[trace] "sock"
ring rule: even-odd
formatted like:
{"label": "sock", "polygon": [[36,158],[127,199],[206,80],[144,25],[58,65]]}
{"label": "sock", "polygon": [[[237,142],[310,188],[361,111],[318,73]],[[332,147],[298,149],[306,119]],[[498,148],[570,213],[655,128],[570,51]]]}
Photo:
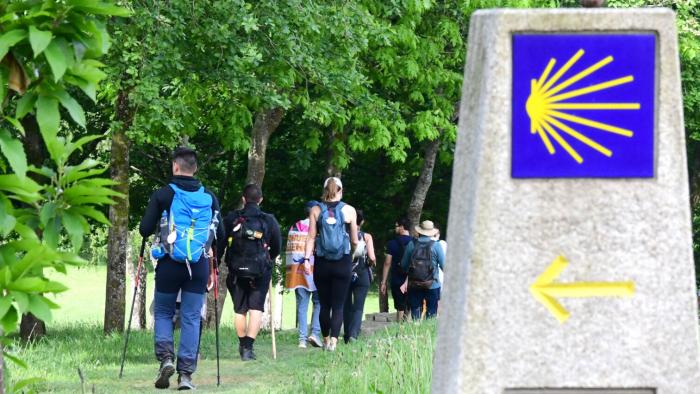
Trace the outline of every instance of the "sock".
{"label": "sock", "polygon": [[246,340],[246,347],[251,348],[252,350],[255,339],[251,337],[247,336],[243,338]]}
{"label": "sock", "polygon": [[246,343],[246,338],[248,337],[238,337],[239,342],[239,346],[245,347]]}

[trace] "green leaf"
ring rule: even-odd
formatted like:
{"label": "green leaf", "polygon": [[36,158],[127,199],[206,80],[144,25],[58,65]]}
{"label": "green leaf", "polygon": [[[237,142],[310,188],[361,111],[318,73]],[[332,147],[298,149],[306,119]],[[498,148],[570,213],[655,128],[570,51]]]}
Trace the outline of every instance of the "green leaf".
{"label": "green leaf", "polygon": [[[1,64],[0,63],[0,103],[1,105],[4,101],[8,90],[9,70],[5,65]],[[3,112],[3,108],[4,107],[0,106],[0,112]]]}
{"label": "green leaf", "polygon": [[60,115],[58,106],[59,102],[56,98],[42,95],[38,99],[36,104],[37,112],[37,120],[42,136],[52,158],[56,162],[61,156],[62,144],[56,139],[60,123]]}
{"label": "green leaf", "polygon": [[16,309],[12,305],[5,314],[0,320],[0,324],[4,330],[5,334],[12,332],[17,329],[17,325],[19,318],[19,316]]}
{"label": "green leaf", "polygon": [[111,223],[107,217],[101,212],[94,208],[90,206],[72,206],[70,210],[91,218],[101,223],[109,226]]}
{"label": "green leaf", "polygon": [[27,368],[27,364],[16,356],[5,351],[3,351],[3,355],[5,358],[10,360],[18,366],[19,366],[26,369]]}
{"label": "green leaf", "polygon": [[30,297],[29,307],[29,311],[33,314],[38,318],[46,322],[50,321],[52,317],[51,311],[49,307],[43,300],[43,296],[31,294]]}
{"label": "green leaf", "polygon": [[66,57],[61,41],[59,39],[55,39],[45,48],[44,54],[49,64],[54,75],[54,81],[56,82],[62,78],[67,68],[68,64],[68,60]]}
{"label": "green leaf", "polygon": [[11,30],[5,33],[0,36],[0,59],[3,59],[8,52],[11,47],[28,36],[26,30],[17,29],[15,30]]}
{"label": "green leaf", "polygon": [[29,26],[29,40],[34,54],[34,58],[44,51],[51,41],[53,37],[52,33],[49,31],[43,31],[39,30],[34,26]]}
{"label": "green leaf", "polygon": [[61,223],[60,218],[55,218],[50,220],[44,230],[43,235],[43,239],[46,243],[48,245],[54,249],[58,247],[58,244],[61,230],[60,225]]}
{"label": "green leaf", "polygon": [[23,292],[19,292],[15,291],[16,292],[11,292],[11,294],[14,298],[14,299],[17,304],[19,313],[23,314],[27,312],[29,307],[29,296]]}
{"label": "green leaf", "polygon": [[12,278],[13,278],[12,272],[9,266],[5,266],[0,273],[0,279],[2,280],[3,286],[3,287],[7,287],[8,284],[12,282]]}
{"label": "green leaf", "polygon": [[[76,265],[84,264],[86,261],[82,258],[76,254],[68,252],[59,252],[60,259],[65,263],[67,264]],[[66,272],[64,271],[60,271],[64,273]]]}
{"label": "green leaf", "polygon": [[43,205],[40,212],[40,222],[42,226],[46,226],[46,225],[51,218],[55,217],[56,213],[56,204],[53,202],[49,202]]}
{"label": "green leaf", "polygon": [[8,296],[0,296],[0,320],[7,313],[12,304],[12,298]]}
{"label": "green leaf", "polygon": [[27,161],[23,145],[18,139],[13,138],[11,134],[6,130],[0,127],[0,149],[7,160],[15,174],[23,181],[25,179],[27,168]]}
{"label": "green leaf", "polygon": [[82,78],[71,75],[65,75],[64,81],[68,83],[79,87],[88,97],[92,99],[93,102],[96,102],[96,84],[85,80]]}
{"label": "green leaf", "polygon": [[13,214],[14,214],[14,210],[11,202],[5,195],[0,193],[0,236],[7,237],[14,228],[17,221]]}
{"label": "green leaf", "polygon": [[59,282],[53,281],[49,281],[45,283],[44,292],[49,293],[58,293],[63,292],[68,290],[68,287],[63,284]]}
{"label": "green leaf", "polygon": [[37,96],[32,92],[28,92],[20,98],[17,102],[16,111],[15,117],[18,119],[22,119],[27,113],[31,112],[37,100]]}
{"label": "green leaf", "polygon": [[54,93],[54,94],[59,100],[61,104],[69,113],[74,121],[84,128],[86,120],[84,111],[80,104],[73,98],[64,90],[59,91]]}
{"label": "green leaf", "polygon": [[8,283],[7,288],[15,291],[27,293],[34,292],[39,292],[43,291],[44,287],[44,282],[41,278],[33,277],[24,277],[16,280],[10,283]]}
{"label": "green leaf", "polygon": [[76,254],[80,249],[82,245],[84,233],[89,226],[83,217],[74,213],[70,211],[64,211],[62,219],[64,226],[70,237]]}
{"label": "green leaf", "polygon": [[123,17],[127,17],[131,15],[130,11],[127,9],[103,2],[92,0],[68,0],[67,3],[75,8],[88,13],[99,15],[107,15]]}
{"label": "green leaf", "polygon": [[[46,379],[38,377],[33,377],[35,378],[31,378],[23,379],[15,383],[12,387],[12,392],[19,393],[17,392],[22,392],[22,390],[32,385],[37,385],[46,382]],[[26,369],[26,364],[25,367]]]}
{"label": "green leaf", "polygon": [[5,120],[12,124],[19,133],[23,136],[25,135],[25,131],[23,126],[19,121],[18,119],[13,117],[7,116],[5,116]]}
{"label": "green leaf", "polygon": [[70,141],[66,143],[65,152],[66,157],[70,157],[76,149],[82,150],[83,145],[95,140],[103,138],[105,136],[97,134],[92,134],[94,135],[89,135],[81,138],[74,142],[70,142]]}

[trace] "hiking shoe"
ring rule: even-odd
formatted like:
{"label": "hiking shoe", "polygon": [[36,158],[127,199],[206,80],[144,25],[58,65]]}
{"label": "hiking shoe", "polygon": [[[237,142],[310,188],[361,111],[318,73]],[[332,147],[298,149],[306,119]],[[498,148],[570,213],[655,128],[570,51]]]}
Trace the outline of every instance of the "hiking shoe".
{"label": "hiking shoe", "polygon": [[314,347],[323,347],[323,345],[319,339],[316,336],[312,335],[308,337],[308,343],[309,343]]}
{"label": "hiking shoe", "polygon": [[331,352],[335,352],[337,343],[336,341],[329,341],[325,348],[326,351]]}
{"label": "hiking shoe", "polygon": [[239,354],[242,359],[243,355],[245,347],[243,345],[239,345]]}
{"label": "hiking shoe", "polygon": [[158,389],[167,389],[170,385],[169,381],[170,377],[175,373],[175,367],[171,359],[166,359],[161,362],[161,365],[155,383],[155,387]]}
{"label": "hiking shoe", "polygon": [[256,356],[254,352],[253,351],[252,347],[250,348],[244,348],[241,356],[241,360],[244,361],[249,361],[256,360]]}
{"label": "hiking shoe", "polygon": [[182,373],[184,374],[179,374],[178,381],[178,390],[195,390],[195,387],[192,382],[191,375]]}
{"label": "hiking shoe", "polygon": [[307,348],[307,346],[306,341],[300,341],[298,345],[298,348],[305,348],[303,349]]}

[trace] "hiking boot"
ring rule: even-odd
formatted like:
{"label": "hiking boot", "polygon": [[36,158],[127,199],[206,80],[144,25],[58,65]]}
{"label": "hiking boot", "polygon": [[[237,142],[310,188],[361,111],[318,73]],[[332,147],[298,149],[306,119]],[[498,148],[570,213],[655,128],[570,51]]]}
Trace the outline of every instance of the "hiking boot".
{"label": "hiking boot", "polygon": [[242,353],[241,356],[241,360],[244,361],[249,361],[256,360],[256,356],[251,346],[251,348],[244,348]]}
{"label": "hiking boot", "polygon": [[311,335],[308,339],[308,343],[309,343],[314,347],[323,347],[322,343],[321,342],[315,335]]}
{"label": "hiking boot", "polygon": [[179,374],[178,381],[178,390],[195,390],[195,387],[192,382],[191,375],[183,373]]}
{"label": "hiking boot", "polygon": [[298,348],[305,348],[303,349],[307,348],[307,346],[306,341],[300,341],[298,345]]}
{"label": "hiking boot", "polygon": [[243,356],[244,350],[245,349],[244,345],[240,344],[239,345],[239,355],[242,359]]}
{"label": "hiking boot", "polygon": [[161,362],[161,365],[155,383],[155,387],[158,389],[167,389],[170,385],[169,381],[170,377],[175,373],[175,367],[171,359],[166,359]]}

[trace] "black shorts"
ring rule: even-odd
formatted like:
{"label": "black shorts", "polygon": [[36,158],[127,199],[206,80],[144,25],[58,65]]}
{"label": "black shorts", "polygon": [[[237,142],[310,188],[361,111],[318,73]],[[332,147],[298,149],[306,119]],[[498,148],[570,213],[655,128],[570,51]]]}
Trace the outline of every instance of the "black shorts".
{"label": "black shorts", "polygon": [[400,289],[401,285],[397,285],[391,284],[391,292],[394,304],[394,308],[398,311],[405,311],[407,308],[407,294],[402,293]]}
{"label": "black shorts", "polygon": [[264,311],[265,300],[268,291],[271,278],[271,271],[268,270],[262,277],[256,280],[236,278],[229,274],[227,277],[226,284],[234,304],[234,312],[237,314],[245,314],[250,310]]}

